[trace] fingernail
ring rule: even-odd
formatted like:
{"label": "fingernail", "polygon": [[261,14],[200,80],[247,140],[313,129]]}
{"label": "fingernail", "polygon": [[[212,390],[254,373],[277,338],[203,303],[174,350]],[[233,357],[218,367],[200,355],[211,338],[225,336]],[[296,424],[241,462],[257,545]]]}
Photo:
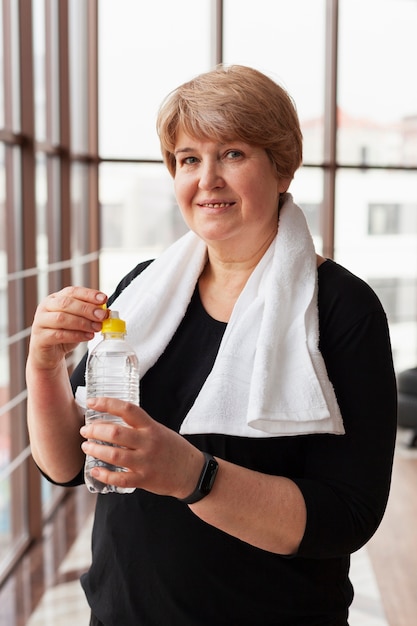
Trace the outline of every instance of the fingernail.
{"label": "fingernail", "polygon": [[106,295],[102,293],[98,293],[97,295],[96,293],[96,300],[101,303],[103,303],[106,299]]}
{"label": "fingernail", "polygon": [[99,308],[94,310],[94,316],[100,320],[103,320],[107,315],[107,311],[103,309]]}

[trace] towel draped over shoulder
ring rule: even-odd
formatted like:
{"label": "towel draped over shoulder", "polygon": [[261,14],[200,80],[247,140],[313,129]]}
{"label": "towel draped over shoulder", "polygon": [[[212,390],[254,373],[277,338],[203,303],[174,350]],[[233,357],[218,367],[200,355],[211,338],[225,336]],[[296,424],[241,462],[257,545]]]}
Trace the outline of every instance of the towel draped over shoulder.
{"label": "towel draped over shoulder", "polygon": [[[343,422],[333,388],[328,376],[323,358],[318,348],[319,337],[317,299],[317,264],[314,246],[303,212],[294,202],[291,195],[287,193],[280,212],[277,236],[250,276],[233,309],[213,367],[180,429],[181,434],[218,433],[254,438],[319,433],[344,434]],[[112,305],[126,322],[129,342],[138,354],[141,376],[155,363],[170,341],[184,316],[207,258],[207,246],[194,232],[188,232],[165,251],[126,287]],[[90,350],[101,338],[98,334],[89,345]]]}

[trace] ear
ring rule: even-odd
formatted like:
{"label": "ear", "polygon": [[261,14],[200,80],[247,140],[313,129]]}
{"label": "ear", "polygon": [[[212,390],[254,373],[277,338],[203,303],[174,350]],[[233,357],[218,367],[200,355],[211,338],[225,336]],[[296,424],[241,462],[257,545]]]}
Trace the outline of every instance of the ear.
{"label": "ear", "polygon": [[286,178],[284,179],[279,179],[278,182],[278,190],[280,194],[285,193],[288,189],[292,180],[292,178]]}

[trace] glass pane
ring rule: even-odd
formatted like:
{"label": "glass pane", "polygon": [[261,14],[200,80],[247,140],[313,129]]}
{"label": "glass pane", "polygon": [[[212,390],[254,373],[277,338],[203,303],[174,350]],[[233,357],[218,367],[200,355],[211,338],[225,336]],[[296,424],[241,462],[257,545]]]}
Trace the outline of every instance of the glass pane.
{"label": "glass pane", "polygon": [[[21,222],[19,196],[15,197],[15,204],[9,203],[7,209],[12,208],[6,216],[5,157],[4,145],[1,145],[0,152],[0,330],[0,537],[1,559],[5,563],[17,548],[27,530],[27,518],[25,504],[27,500],[27,492],[24,480],[26,473],[23,468],[25,461],[11,472],[10,464],[22,451],[26,444],[26,429],[22,402],[16,402],[16,395],[22,391],[23,377],[23,339],[19,341],[11,341],[9,337],[21,330],[21,319],[19,306],[14,309],[10,301],[19,302],[19,291],[15,280],[8,279],[8,275],[19,263],[21,246],[17,247],[17,239],[21,239],[16,225]],[[16,185],[20,179],[19,158],[19,149],[8,148],[8,158],[7,163],[10,168],[9,174]],[[14,237],[10,236],[12,226],[14,230]],[[9,318],[9,309],[13,311],[13,315]],[[10,376],[12,370],[14,375]]]}
{"label": "glass pane", "polygon": [[[6,470],[11,460],[11,443],[10,414],[6,406],[9,399],[9,375],[8,350],[6,350],[5,337],[5,328],[0,328],[0,405],[0,555],[4,555],[8,548],[10,548],[12,527],[11,518],[11,500],[10,496],[11,486],[10,476],[7,475]],[[2,309],[4,303],[1,301]]]}
{"label": "glass pane", "polygon": [[23,461],[12,473],[10,479],[12,506],[12,514],[11,512],[14,546],[14,550],[22,543],[22,539],[28,535],[28,493],[27,470],[27,461]]}
{"label": "glass pane", "polygon": [[[9,413],[5,407],[9,399],[9,367],[7,337],[8,306],[7,301],[7,267],[5,193],[5,179],[4,146],[0,143],[0,477],[10,461],[10,422]],[[10,533],[11,529],[10,514],[10,487],[8,478],[1,478],[0,483],[0,554],[5,554],[7,548],[10,544]]]}
{"label": "glass pane", "polygon": [[59,290],[62,286],[60,280],[60,269],[52,270],[50,264],[59,262],[61,253],[60,212],[61,208],[59,184],[60,180],[59,159],[55,157],[47,157],[42,153],[37,153],[36,158],[36,258],[38,289],[38,300],[44,299],[51,292]]}
{"label": "glass pane", "polygon": [[32,8],[33,18],[33,47],[34,69],[34,86],[35,122],[35,132],[36,138],[40,141],[46,140],[46,105],[45,58],[45,0],[33,0]]}
{"label": "glass pane", "polygon": [[10,39],[11,43],[10,58],[5,60],[10,63],[10,85],[7,86],[5,94],[8,98],[7,89],[11,89],[9,96],[11,100],[9,104],[10,110],[10,120],[5,121],[10,124],[12,131],[19,132],[21,128],[20,118],[21,114],[20,107],[20,65],[19,42],[19,30],[18,26],[19,22],[19,3],[13,2],[10,5]]}
{"label": "glass pane", "polygon": [[7,146],[5,149],[6,169],[8,174],[7,178],[9,185],[7,192],[8,193],[6,209],[7,221],[7,256],[8,272],[14,272],[23,269],[23,250],[22,252],[23,240],[21,235],[22,223],[22,186],[21,188],[22,176],[21,168],[22,164],[22,155],[20,146]]}
{"label": "glass pane", "polygon": [[70,65],[71,132],[71,147],[73,152],[78,153],[84,153],[88,151],[88,76],[86,60],[88,56],[87,27],[87,16],[88,4],[81,0],[73,0],[68,4],[69,16],[69,27],[70,49],[69,53]]}
{"label": "glass pane", "polygon": [[56,503],[59,498],[62,497],[62,487],[54,485],[48,481],[43,477],[41,477],[41,490],[42,512],[44,520],[52,510]]}
{"label": "glass pane", "polygon": [[59,71],[59,40],[58,35],[59,31],[58,22],[58,12],[59,0],[50,1],[47,6],[49,10],[47,17],[49,21],[49,40],[47,44],[49,47],[48,61],[46,69],[50,100],[47,115],[47,137],[53,144],[58,144],[60,140],[59,97],[59,82],[60,78]]}
{"label": "glass pane", "polygon": [[100,198],[102,230],[101,234],[102,248],[100,256],[100,287],[108,294],[112,293],[117,284],[124,275],[138,263],[144,260],[153,258],[180,236],[187,230],[175,200],[172,180],[165,167],[158,164],[150,165],[102,164],[100,168]]}
{"label": "glass pane", "polygon": [[[47,210],[46,208],[47,222],[48,256],[49,263],[56,263],[60,261],[62,257],[61,209],[62,210],[60,182],[60,159],[54,156],[47,158],[46,166],[47,186]],[[60,270],[52,270],[49,267],[48,293],[55,292],[62,288],[62,274]]]}
{"label": "glass pane", "polygon": [[47,204],[47,187],[46,164],[46,158],[44,154],[37,153],[36,162],[36,247],[38,276],[38,300],[45,298],[48,294],[48,248],[47,217],[46,208]]}
{"label": "glass pane", "polygon": [[323,202],[323,171],[318,168],[302,167],[297,171],[293,180],[290,186],[289,191],[293,196],[294,201],[304,212],[312,236],[317,254],[322,254],[323,246],[323,240],[321,228],[321,214]]}
{"label": "glass pane", "polygon": [[[20,77],[19,60],[18,31],[18,19],[19,3],[9,1],[7,4],[9,10],[4,12],[3,0],[0,0],[0,128],[5,127],[16,132],[20,131],[20,120],[19,81]],[[4,37],[4,33],[7,33],[7,37]],[[7,16],[5,20],[5,13]]]}
{"label": "glass pane", "polygon": [[4,113],[4,58],[3,35],[3,2],[4,1],[0,0],[0,128],[3,128],[5,124]]}
{"label": "glass pane", "polygon": [[38,142],[47,140],[53,143],[59,143],[59,65],[57,0],[48,2],[46,11],[45,0],[33,0],[32,8],[33,22],[33,47],[34,69],[34,94],[35,116],[35,132]]}
{"label": "glass pane", "polygon": [[182,0],[178,2],[168,2],[164,0],[153,0],[149,2],[139,2],[135,0],[124,0],[122,12],[119,3],[112,0],[99,0],[99,92],[100,124],[99,131],[100,155],[104,157],[160,158],[160,150],[155,128],[156,114],[163,98],[173,89],[196,74],[208,70],[210,62],[210,0]]}
{"label": "glass pane", "polygon": [[[5,207],[5,179],[4,148],[3,144],[0,144],[0,473],[10,459],[10,429],[9,416],[8,411],[4,408],[9,399],[9,364],[7,339],[8,335],[8,321],[7,276],[8,271],[7,260],[7,239],[6,235],[7,229]],[[0,497],[0,508],[2,498],[6,492],[6,487],[4,483],[0,488],[1,492]],[[0,510],[0,519],[3,514]],[[2,523],[0,520],[0,527]]]}
{"label": "glass pane", "polygon": [[[81,257],[88,252],[88,246],[89,236],[87,215],[89,210],[88,201],[89,197],[88,188],[88,173],[89,169],[87,165],[80,163],[73,163],[71,171],[71,255],[74,262],[72,279],[74,284],[88,284],[84,276],[83,267]],[[78,264],[77,259],[81,261]]]}
{"label": "glass pane", "polygon": [[[11,549],[12,535],[11,504],[10,489],[10,477],[0,479],[0,556],[0,572],[2,568],[1,561],[5,560],[8,554]],[[7,463],[5,463],[2,457],[3,449],[1,439],[0,440],[0,473],[5,467]]]}
{"label": "glass pane", "polygon": [[252,66],[268,75],[288,90],[295,101],[305,139],[304,144],[304,162],[319,163],[323,160],[324,69],[325,33],[325,0],[274,0],[258,0],[255,6],[252,0],[224,0],[224,62],[235,63]]}
{"label": "glass pane", "polygon": [[6,218],[5,195],[5,157],[4,144],[0,142],[0,275],[2,282],[0,283],[6,287],[5,281],[7,264],[6,266],[6,243],[7,239],[6,234]]}
{"label": "glass pane", "polygon": [[342,169],[337,176],[335,259],[354,273],[361,277],[373,287],[381,299],[389,320],[395,365],[397,371],[415,366],[417,359],[417,201],[415,191],[417,187],[417,173],[389,171],[360,172]]}
{"label": "glass pane", "polygon": [[28,531],[27,502],[28,497],[26,480],[27,472],[26,463],[24,462],[17,467],[11,474],[8,474],[0,456],[0,572],[4,568],[14,555],[18,547],[22,546],[22,540],[27,537]]}
{"label": "glass pane", "polygon": [[414,79],[414,60],[417,56],[417,3],[406,0],[341,0],[340,5],[340,41],[338,95],[339,103],[338,161],[342,163],[375,165],[417,165],[417,83]]}

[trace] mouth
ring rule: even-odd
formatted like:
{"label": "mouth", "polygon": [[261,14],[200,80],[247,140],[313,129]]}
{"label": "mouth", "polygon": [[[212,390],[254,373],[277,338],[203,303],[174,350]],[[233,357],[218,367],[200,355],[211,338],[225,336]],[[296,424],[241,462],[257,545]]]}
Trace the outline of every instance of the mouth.
{"label": "mouth", "polygon": [[214,209],[222,209],[230,207],[234,205],[236,203],[232,202],[206,202],[202,203],[199,203],[199,206],[203,208]]}

